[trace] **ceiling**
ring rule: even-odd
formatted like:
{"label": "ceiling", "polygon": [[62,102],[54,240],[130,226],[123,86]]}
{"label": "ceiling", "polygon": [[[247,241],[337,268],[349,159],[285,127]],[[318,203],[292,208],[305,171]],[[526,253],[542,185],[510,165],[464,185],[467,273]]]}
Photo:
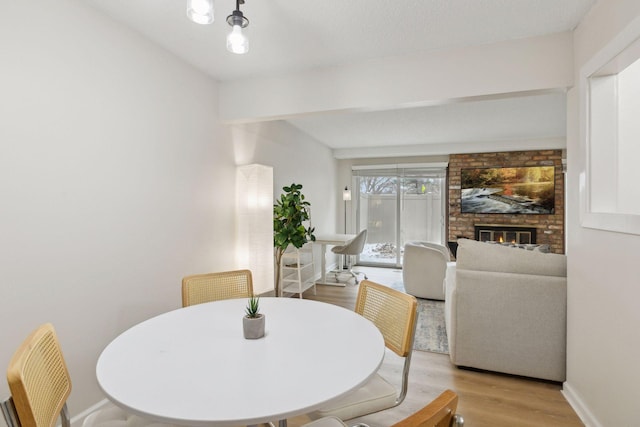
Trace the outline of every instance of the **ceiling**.
{"label": "ceiling", "polygon": [[[250,21],[247,31],[251,50],[245,55],[235,55],[226,51],[225,40],[229,27],[224,18],[235,8],[235,0],[215,0],[216,15],[214,24],[205,26],[192,23],[185,17],[186,0],[83,0],[220,81],[279,75],[359,62],[371,59],[423,52],[431,50],[478,45],[563,32],[574,29],[596,0],[247,0],[241,9]],[[477,142],[545,138],[565,138],[565,93],[544,93],[525,96],[446,103],[442,105],[391,110],[308,115],[289,119],[289,123],[334,149],[440,144],[451,142]]]}

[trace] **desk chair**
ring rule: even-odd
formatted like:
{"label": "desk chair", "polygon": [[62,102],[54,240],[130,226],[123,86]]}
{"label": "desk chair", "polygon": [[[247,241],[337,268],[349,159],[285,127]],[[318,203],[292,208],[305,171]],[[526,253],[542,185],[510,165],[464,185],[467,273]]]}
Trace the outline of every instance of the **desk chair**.
{"label": "desk chair", "polygon": [[[463,417],[456,413],[458,401],[458,397],[456,393],[450,390],[446,390],[431,402],[410,416],[392,425],[391,427],[462,427],[464,423]],[[303,427],[349,427],[337,417],[326,417],[304,425]],[[369,427],[365,424],[358,424],[352,427]]]}
{"label": "desk chair", "polygon": [[182,281],[182,297],[183,307],[219,300],[237,298],[247,298],[253,295],[252,275],[250,270],[236,270],[221,272],[195,275],[184,277]]}
{"label": "desk chair", "polygon": [[[367,231],[368,230],[364,229],[355,237],[343,245],[335,246],[331,249],[333,253],[345,256],[345,260],[349,259],[350,256],[355,255],[359,255],[363,251],[365,243],[366,243]],[[351,263],[347,261],[348,269],[348,273],[355,278],[355,284],[358,284],[358,274],[363,274],[365,279],[367,279],[366,274],[359,272],[353,271]],[[337,282],[337,277],[340,271],[336,271],[336,280]]]}
{"label": "desk chair", "polygon": [[357,297],[355,311],[375,324],[383,335],[386,347],[404,359],[401,386],[399,390],[377,373],[363,386],[350,393],[331,407],[321,409],[315,414],[319,417],[333,416],[345,420],[376,412],[399,405],[405,398],[408,386],[408,378],[416,324],[417,301],[415,297],[382,285],[364,279],[360,286]]}

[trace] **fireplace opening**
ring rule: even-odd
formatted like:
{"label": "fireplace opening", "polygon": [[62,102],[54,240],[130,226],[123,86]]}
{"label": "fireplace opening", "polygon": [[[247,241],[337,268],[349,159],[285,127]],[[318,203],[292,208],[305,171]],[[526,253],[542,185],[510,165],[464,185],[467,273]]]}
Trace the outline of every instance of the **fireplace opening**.
{"label": "fireplace opening", "polygon": [[475,240],[479,241],[518,244],[536,244],[536,228],[519,225],[484,224],[483,224],[474,224],[475,236]]}

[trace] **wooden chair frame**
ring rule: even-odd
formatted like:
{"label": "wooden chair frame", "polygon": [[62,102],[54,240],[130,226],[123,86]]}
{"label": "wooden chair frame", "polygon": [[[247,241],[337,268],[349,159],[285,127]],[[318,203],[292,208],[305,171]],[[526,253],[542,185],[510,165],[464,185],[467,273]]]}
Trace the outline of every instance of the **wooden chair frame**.
{"label": "wooden chair frame", "polygon": [[48,323],[41,326],[31,333],[14,354],[9,364],[7,372],[7,379],[11,395],[9,399],[1,403],[3,414],[9,427],[55,427],[58,417],[62,418],[62,427],[70,427],[70,418],[66,402],[71,392],[71,379],[53,326]]}
{"label": "wooden chair frame", "polygon": [[451,390],[446,390],[427,405],[418,411],[401,421],[392,425],[392,427],[462,427],[464,423],[463,417],[456,413],[458,401],[458,395]]}
{"label": "wooden chair frame", "polygon": [[[421,409],[402,420],[392,425],[391,427],[462,427],[464,424],[464,420],[461,415],[456,414],[458,399],[457,394],[451,390],[446,390],[435,399]],[[348,427],[343,421],[336,417],[325,417],[304,425],[303,427]],[[361,422],[350,427],[368,427],[370,426]]]}

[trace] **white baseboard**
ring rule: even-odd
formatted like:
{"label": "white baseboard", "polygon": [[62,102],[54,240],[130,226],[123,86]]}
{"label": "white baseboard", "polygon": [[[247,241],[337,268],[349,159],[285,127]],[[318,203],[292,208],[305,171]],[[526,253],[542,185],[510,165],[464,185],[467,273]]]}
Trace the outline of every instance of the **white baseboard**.
{"label": "white baseboard", "polygon": [[568,382],[564,382],[562,393],[565,398],[580,418],[586,427],[604,427],[591,412],[580,396]]}
{"label": "white baseboard", "polygon": [[109,404],[110,404],[109,400],[105,398],[97,403],[86,409],[82,412],[76,415],[71,418],[71,423],[72,427],[81,427],[86,417],[95,411],[96,411]]}

